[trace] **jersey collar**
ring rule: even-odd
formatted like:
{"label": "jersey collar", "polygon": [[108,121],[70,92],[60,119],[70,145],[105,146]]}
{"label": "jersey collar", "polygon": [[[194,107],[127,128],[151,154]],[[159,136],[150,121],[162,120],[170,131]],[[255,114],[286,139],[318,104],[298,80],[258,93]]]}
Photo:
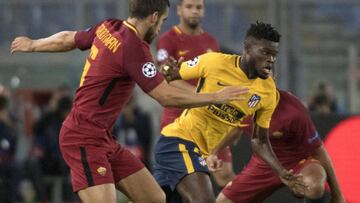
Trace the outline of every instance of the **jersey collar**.
{"label": "jersey collar", "polygon": [[136,28],[134,27],[136,26],[134,26],[128,22],[127,21],[123,21],[124,25],[126,26],[132,30],[137,34],[138,34],[138,32]]}

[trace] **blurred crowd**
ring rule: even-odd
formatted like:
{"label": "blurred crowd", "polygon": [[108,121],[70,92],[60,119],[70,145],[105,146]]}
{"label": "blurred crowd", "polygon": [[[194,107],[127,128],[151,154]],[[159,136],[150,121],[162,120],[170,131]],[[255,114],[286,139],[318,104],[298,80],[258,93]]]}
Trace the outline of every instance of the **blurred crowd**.
{"label": "blurred crowd", "polygon": [[334,93],[333,87],[329,84],[324,82],[320,82],[317,86],[314,92],[314,93],[310,98],[308,104],[308,108],[311,113],[325,114],[336,113],[341,113],[341,110],[340,110],[336,99]]}

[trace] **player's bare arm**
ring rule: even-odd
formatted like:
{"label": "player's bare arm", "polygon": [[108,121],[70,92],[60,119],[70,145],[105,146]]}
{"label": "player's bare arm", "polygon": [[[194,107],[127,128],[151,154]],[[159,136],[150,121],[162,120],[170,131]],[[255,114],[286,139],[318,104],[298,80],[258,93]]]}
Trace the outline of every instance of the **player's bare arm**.
{"label": "player's bare arm", "polygon": [[31,39],[25,36],[16,37],[13,41],[11,45],[11,50],[10,48],[11,53],[20,52],[64,52],[69,51],[75,48],[75,37],[74,39],[76,32],[74,31],[62,31],[48,37],[39,39]]}
{"label": "player's bare arm", "polygon": [[240,100],[245,99],[241,96],[247,94],[248,88],[241,87],[237,87],[229,86],[231,87],[226,87],[216,92],[212,93],[205,93],[197,94],[193,92],[189,92],[182,89],[171,86],[164,81],[162,83],[149,92],[149,95],[159,102],[162,106],[169,107],[174,107],[189,108],[203,106],[211,104],[215,104],[224,103],[235,100]]}
{"label": "player's bare arm", "polygon": [[335,172],[331,159],[324,146],[322,144],[320,147],[316,149],[313,155],[313,157],[321,162],[321,164],[324,168],[327,174],[327,178],[331,191],[331,202],[334,203],[345,203],[345,200],[341,191]]}
{"label": "player's bare arm", "polygon": [[196,92],[196,87],[185,81],[181,80],[176,80],[169,82],[170,85],[174,87],[182,89],[189,92]]}
{"label": "player's bare arm", "polygon": [[267,163],[276,171],[279,176],[284,176],[285,179],[289,179],[291,177],[287,177],[287,173],[283,172],[286,171],[281,165],[277,159],[271,147],[271,145],[268,136],[268,128],[263,128],[254,123],[254,129],[253,134],[251,140],[252,149]]}
{"label": "player's bare arm", "polygon": [[217,155],[220,151],[224,149],[228,146],[230,146],[234,143],[241,137],[242,131],[240,128],[236,127],[235,128],[231,130],[221,142],[212,150],[210,154],[207,158],[206,160],[207,162],[208,168],[212,173],[221,169],[221,160],[218,159]]}
{"label": "player's bare arm", "polygon": [[302,180],[301,174],[294,175],[292,170],[287,170],[281,165],[273,151],[268,136],[268,128],[263,128],[255,123],[253,134],[251,140],[251,145],[254,152],[260,156],[279,176],[283,183],[292,189],[296,189],[298,191],[304,191],[307,187]]}

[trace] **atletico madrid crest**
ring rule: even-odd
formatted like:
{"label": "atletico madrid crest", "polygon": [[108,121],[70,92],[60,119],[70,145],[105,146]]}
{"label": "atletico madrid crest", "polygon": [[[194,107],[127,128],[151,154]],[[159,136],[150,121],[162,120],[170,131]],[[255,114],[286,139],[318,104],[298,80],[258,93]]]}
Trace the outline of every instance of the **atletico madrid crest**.
{"label": "atletico madrid crest", "polygon": [[261,98],[261,97],[255,94],[253,94],[250,98],[248,102],[248,106],[251,108],[253,108],[260,102]]}

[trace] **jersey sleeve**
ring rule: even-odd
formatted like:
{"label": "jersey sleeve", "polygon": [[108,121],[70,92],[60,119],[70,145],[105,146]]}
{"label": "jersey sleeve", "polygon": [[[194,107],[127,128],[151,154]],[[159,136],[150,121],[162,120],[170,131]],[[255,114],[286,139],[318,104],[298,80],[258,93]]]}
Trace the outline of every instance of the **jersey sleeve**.
{"label": "jersey sleeve", "polygon": [[158,72],[156,67],[152,59],[149,49],[145,47],[137,46],[128,46],[124,49],[133,51],[124,51],[123,58],[124,61],[123,66],[126,71],[130,76],[140,87],[146,93],[150,91],[160,84],[164,79],[162,75]]}
{"label": "jersey sleeve", "polygon": [[208,73],[211,68],[211,64],[213,53],[207,53],[202,55],[201,55],[182,63],[179,71],[180,75],[183,80],[197,79],[199,78],[206,77]]}
{"label": "jersey sleeve", "polygon": [[297,101],[298,111],[296,114],[294,114],[295,117],[291,124],[292,129],[293,127],[293,132],[295,132],[299,135],[297,137],[301,138],[301,140],[299,140],[299,145],[303,146],[306,149],[311,152],[312,151],[321,145],[322,143],[321,139],[309,114],[307,110],[301,103],[301,102]]}
{"label": "jersey sleeve", "polygon": [[265,103],[265,105],[257,111],[256,110],[255,117],[255,121],[257,125],[263,128],[269,128],[272,115],[276,107],[276,92],[274,89],[274,93],[269,97]]}
{"label": "jersey sleeve", "polygon": [[91,48],[93,41],[96,35],[96,32],[97,28],[105,21],[101,21],[101,22],[94,26],[82,31],[77,31],[75,35],[75,45],[78,49],[82,50],[86,50]]}
{"label": "jersey sleeve", "polygon": [[157,47],[157,54],[156,59],[158,64],[160,65],[164,63],[170,56],[174,57],[175,55],[175,53],[176,47],[174,47],[174,43],[172,43],[170,38],[167,36],[163,36],[158,40]]}

